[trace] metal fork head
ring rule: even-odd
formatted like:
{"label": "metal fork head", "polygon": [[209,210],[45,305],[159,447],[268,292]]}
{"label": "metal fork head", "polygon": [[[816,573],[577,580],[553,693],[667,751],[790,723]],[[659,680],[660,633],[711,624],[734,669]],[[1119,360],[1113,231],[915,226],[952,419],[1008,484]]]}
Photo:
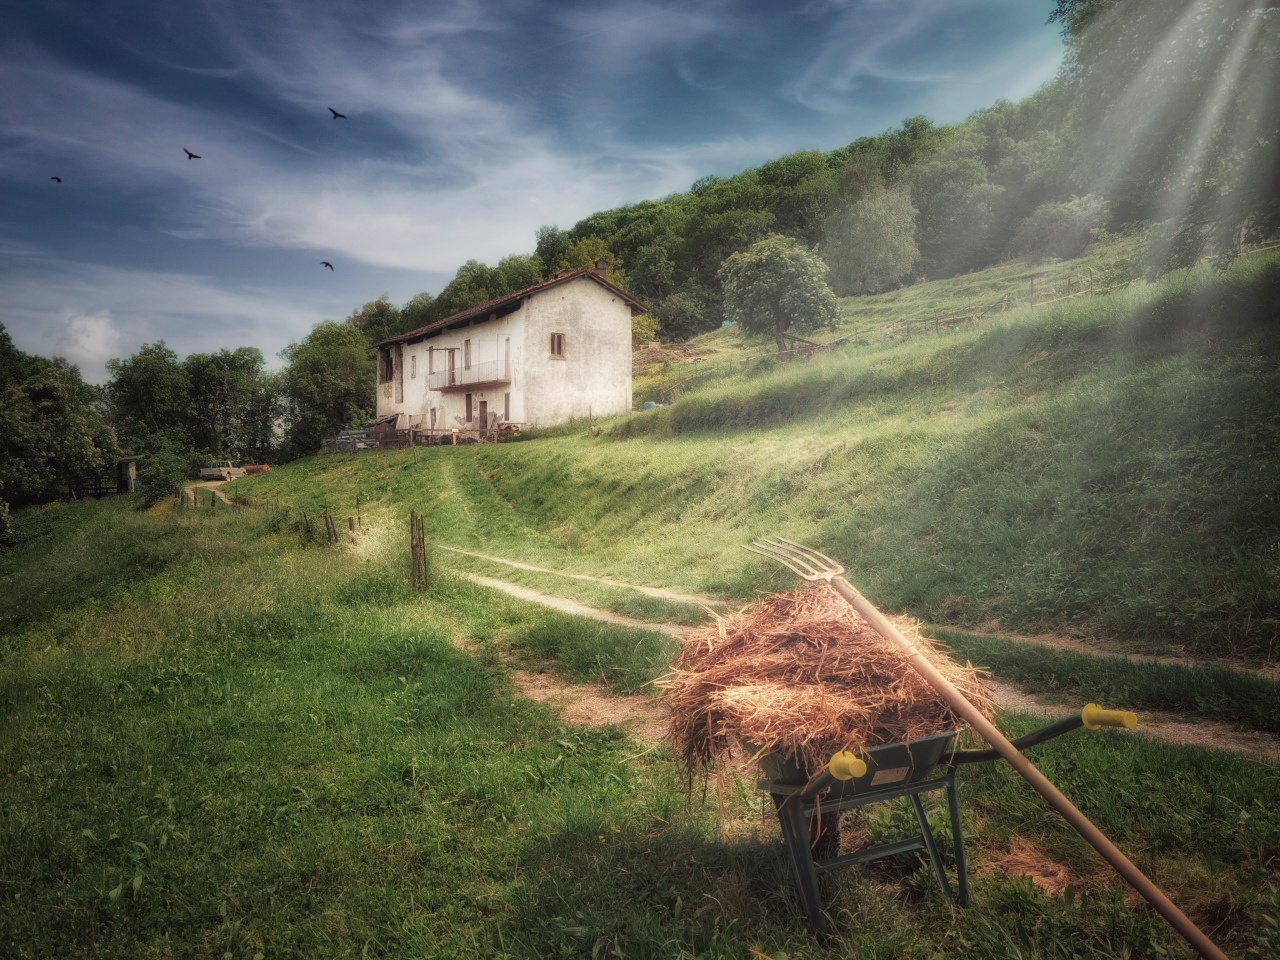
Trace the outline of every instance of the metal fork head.
{"label": "metal fork head", "polygon": [[770,559],[786,567],[804,579],[810,581],[824,581],[829,583],[834,577],[841,576],[844,572],[843,566],[824,555],[808,547],[780,537],[777,537],[744,545],[745,549]]}

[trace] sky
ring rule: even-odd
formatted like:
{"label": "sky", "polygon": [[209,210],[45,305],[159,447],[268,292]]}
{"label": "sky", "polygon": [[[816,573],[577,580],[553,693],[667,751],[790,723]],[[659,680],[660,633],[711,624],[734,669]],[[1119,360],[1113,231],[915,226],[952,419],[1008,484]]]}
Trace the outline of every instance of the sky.
{"label": "sky", "polygon": [[179,356],[254,346],[277,368],[279,351],[325,320],[339,320],[384,293],[398,305],[420,292],[438,293],[467,259],[493,264],[510,253],[532,253],[541,225],[568,227],[590,213],[681,192],[706,174],[726,176],[799,150],[832,150],[920,115],[945,125],[1002,99],[1020,100],[1054,77],[1064,51],[1049,0],[590,0],[246,0],[39,0],[0,0],[0,320],[20,350],[74,361],[89,382],[106,382],[105,362],[161,340]]}

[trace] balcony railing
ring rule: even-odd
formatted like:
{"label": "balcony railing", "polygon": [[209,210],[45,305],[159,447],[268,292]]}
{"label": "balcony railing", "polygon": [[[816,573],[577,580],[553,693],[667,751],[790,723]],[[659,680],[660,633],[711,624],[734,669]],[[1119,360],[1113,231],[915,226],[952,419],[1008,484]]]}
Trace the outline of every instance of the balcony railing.
{"label": "balcony railing", "polygon": [[489,361],[474,364],[468,369],[459,368],[432,372],[429,378],[429,389],[439,391],[444,391],[488,384],[507,383],[511,381],[509,361]]}

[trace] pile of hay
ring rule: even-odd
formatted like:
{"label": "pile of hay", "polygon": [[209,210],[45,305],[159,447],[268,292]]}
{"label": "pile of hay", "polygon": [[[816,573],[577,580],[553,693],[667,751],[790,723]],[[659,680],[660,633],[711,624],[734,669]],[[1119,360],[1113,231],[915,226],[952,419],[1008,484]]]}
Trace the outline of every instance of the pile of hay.
{"label": "pile of hay", "polygon": [[[670,672],[658,681],[673,711],[668,738],[692,772],[707,769],[744,741],[762,752],[787,754],[805,769],[818,770],[839,750],[861,751],[881,744],[905,742],[962,728],[966,724],[916,670],[898,646],[883,638],[840,597],[823,586],[772,596],[686,635]],[[908,617],[888,618],[984,715],[993,716],[993,703],[975,667],[957,665],[920,634],[918,621]]]}

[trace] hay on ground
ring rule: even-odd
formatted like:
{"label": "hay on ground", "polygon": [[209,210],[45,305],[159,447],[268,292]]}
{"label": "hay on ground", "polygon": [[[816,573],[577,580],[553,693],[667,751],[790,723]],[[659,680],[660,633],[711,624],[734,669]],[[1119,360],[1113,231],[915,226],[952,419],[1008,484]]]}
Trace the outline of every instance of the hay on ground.
{"label": "hay on ground", "polygon": [[[706,771],[743,741],[763,753],[784,753],[808,770],[818,770],[839,750],[861,752],[878,745],[905,742],[962,728],[966,724],[911,664],[907,655],[875,631],[852,607],[826,587],[812,587],[791,593],[771,596],[686,635],[669,673],[658,681],[672,709],[668,738],[691,772]],[[888,618],[985,716],[993,716],[993,702],[976,668],[958,665],[920,633],[918,620],[892,615]]]}

